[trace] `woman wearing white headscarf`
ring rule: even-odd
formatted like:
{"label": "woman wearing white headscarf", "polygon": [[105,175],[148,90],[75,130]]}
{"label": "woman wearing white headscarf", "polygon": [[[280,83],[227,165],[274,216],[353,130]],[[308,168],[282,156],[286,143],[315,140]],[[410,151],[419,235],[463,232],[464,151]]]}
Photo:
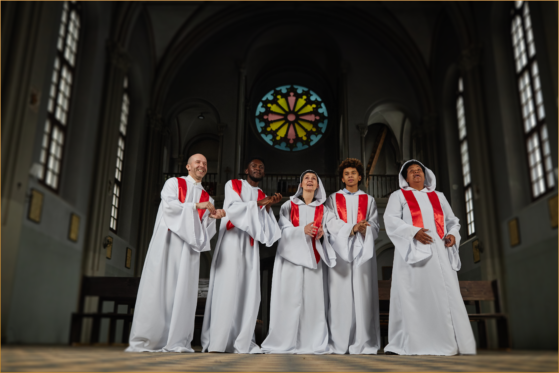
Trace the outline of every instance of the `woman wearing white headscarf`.
{"label": "woman wearing white headscarf", "polygon": [[384,215],[386,231],[395,246],[390,303],[389,326],[389,343],[384,349],[386,354],[413,355],[439,355],[476,354],[475,340],[464,303],[461,297],[457,273],[461,265],[459,253],[460,237],[460,225],[443,193],[435,191],[436,181],[434,173],[416,160],[410,160],[403,165],[399,177],[401,189],[391,194]]}
{"label": "woman wearing white headscarf", "polygon": [[323,234],[323,226],[327,212],[323,204],[326,200],[326,193],[318,175],[313,170],[307,170],[301,176],[298,192],[281,206],[279,225],[282,233],[275,259],[272,284],[270,328],[268,335],[262,346],[262,352],[267,353],[306,354],[330,354],[328,344],[329,340],[326,313],[327,296],[325,276],[327,272],[323,266],[332,267],[337,263],[334,251],[326,239],[321,243],[320,239]]}

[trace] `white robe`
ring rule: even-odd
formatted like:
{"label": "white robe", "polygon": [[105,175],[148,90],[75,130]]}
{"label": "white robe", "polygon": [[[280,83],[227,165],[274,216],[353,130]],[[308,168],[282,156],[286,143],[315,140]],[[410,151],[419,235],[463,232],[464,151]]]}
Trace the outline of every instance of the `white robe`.
{"label": "white robe", "polygon": [[420,191],[410,188],[405,180],[400,175],[400,187],[412,191],[420,207],[424,226],[433,240],[432,244],[425,245],[413,238],[420,228],[413,226],[412,216],[406,200],[401,190],[392,193],[385,210],[384,219],[387,234],[395,246],[395,251],[391,287],[389,323],[389,343],[384,350],[403,355],[439,355],[476,354],[475,340],[465,306],[460,291],[457,273],[461,266],[459,254],[460,236],[460,225],[443,193],[436,192],[444,214],[444,235],[451,234],[457,239],[454,246],[447,248],[437,233],[433,209],[427,193],[435,190],[436,182],[434,174],[426,168],[425,188]]}
{"label": "white robe", "polygon": [[[329,240],[336,252],[338,258],[336,266],[328,269],[328,287],[329,297],[328,320],[330,332],[330,350],[337,354],[376,354],[380,346],[380,334],[377,267],[374,242],[379,234],[378,213],[373,196],[368,196],[367,211],[365,219],[371,224],[366,230],[365,239],[360,233],[350,236],[353,226],[358,223],[357,218],[360,195],[367,195],[360,190],[354,195],[350,195],[340,190],[329,197],[326,205],[329,211],[329,216],[326,225]],[[336,194],[341,194],[345,198],[347,213],[347,224],[339,217],[336,200]]]}
{"label": "white robe", "polygon": [[[195,352],[190,346],[194,331],[195,311],[197,302],[200,252],[210,251],[210,240],[216,232],[214,219],[209,217],[209,213],[206,209],[201,222],[195,206],[199,201],[203,189],[200,184],[194,184],[192,177],[184,177],[187,183],[187,192],[184,203],[180,203],[177,178],[171,178],[166,181],[161,193],[161,201],[156,219],[154,231],[148,250],[140,282],[127,352]],[[211,196],[209,201],[213,203]]]}
{"label": "white robe", "polygon": [[[280,238],[281,233],[273,212],[257,206],[258,192],[259,188],[251,186],[247,181],[242,180],[242,199],[233,189],[231,181],[227,182],[225,189],[224,209],[228,215],[221,221],[219,236],[211,266],[209,286],[201,337],[203,352],[208,351],[244,353],[261,353],[260,348],[256,345],[254,335],[258,311],[261,299],[260,286],[260,269],[259,242],[269,247]],[[229,219],[236,227],[228,231],[226,227]],[[254,246],[250,246],[250,237],[254,237]]]}
{"label": "white robe", "polygon": [[[299,198],[291,198],[299,207],[299,227],[294,227],[290,219],[291,207],[291,201],[284,203],[281,208],[279,223],[282,233],[275,259],[273,272],[270,315],[270,324],[268,336],[262,344],[263,353],[306,354],[330,354],[328,339],[329,341],[326,311],[327,302],[326,275],[325,266],[332,266],[336,264],[335,252],[328,242],[324,239],[324,247],[318,239],[315,244],[321,259],[317,264],[312,245],[311,237],[304,233],[304,226],[314,221],[315,205],[320,205],[316,201],[306,206]],[[325,208],[322,222],[326,220],[327,208]]]}

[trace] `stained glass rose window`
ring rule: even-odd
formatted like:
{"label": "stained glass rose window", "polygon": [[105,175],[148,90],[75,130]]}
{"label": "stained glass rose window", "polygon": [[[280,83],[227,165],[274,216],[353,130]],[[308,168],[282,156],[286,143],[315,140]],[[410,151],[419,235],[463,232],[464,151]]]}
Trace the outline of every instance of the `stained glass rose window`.
{"label": "stained glass rose window", "polygon": [[256,127],[259,133],[268,144],[284,151],[297,151],[309,148],[317,143],[323,136],[326,130],[328,122],[328,115],[326,107],[322,100],[316,93],[309,89],[298,85],[285,85],[272,90],[263,97],[256,110]]}

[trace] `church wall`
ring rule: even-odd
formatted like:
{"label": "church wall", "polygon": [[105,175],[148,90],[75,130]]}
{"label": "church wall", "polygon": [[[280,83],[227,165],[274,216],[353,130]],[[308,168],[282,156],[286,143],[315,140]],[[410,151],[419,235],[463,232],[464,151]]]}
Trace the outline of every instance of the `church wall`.
{"label": "church wall", "polygon": [[[95,138],[98,121],[98,109],[100,102],[101,81],[93,77],[103,74],[105,41],[109,26],[108,21],[112,5],[108,3],[91,3],[84,6],[76,72],[73,88],[73,98],[66,136],[59,193],[53,192],[40,184],[33,178],[29,178],[29,190],[35,188],[44,194],[41,222],[37,224],[28,220],[26,212],[22,220],[19,247],[6,335],[6,341],[10,343],[67,343],[69,332],[70,314],[76,309],[78,296],[85,235],[88,226],[87,215],[94,157],[96,144],[90,139]],[[44,128],[49,90],[62,7],[60,3],[45,3],[40,29],[53,31],[41,33],[34,63],[35,86],[40,88],[42,97],[36,120],[36,131],[33,138],[32,162],[38,162]],[[71,212],[80,217],[78,242],[74,242],[68,239]],[[75,97],[88,97],[88,100],[79,100]],[[28,170],[32,165],[19,165]],[[29,198],[24,209],[28,210]],[[99,17],[101,12],[106,17]]]}

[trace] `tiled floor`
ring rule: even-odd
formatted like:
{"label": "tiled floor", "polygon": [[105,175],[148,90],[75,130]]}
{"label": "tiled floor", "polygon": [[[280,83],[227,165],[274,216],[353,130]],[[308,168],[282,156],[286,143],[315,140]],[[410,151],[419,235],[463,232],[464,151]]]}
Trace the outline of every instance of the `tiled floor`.
{"label": "tiled floor", "polygon": [[317,371],[447,371],[494,372],[499,371],[514,372],[558,371],[558,355],[556,351],[481,351],[475,356],[462,356],[440,357],[434,356],[352,355],[252,355],[196,353],[192,354],[160,353],[123,353],[124,347],[76,347],[62,346],[58,347],[10,346],[4,345],[1,350],[1,371],[93,371],[97,372],[110,371],[248,371],[296,371],[300,372]]}

